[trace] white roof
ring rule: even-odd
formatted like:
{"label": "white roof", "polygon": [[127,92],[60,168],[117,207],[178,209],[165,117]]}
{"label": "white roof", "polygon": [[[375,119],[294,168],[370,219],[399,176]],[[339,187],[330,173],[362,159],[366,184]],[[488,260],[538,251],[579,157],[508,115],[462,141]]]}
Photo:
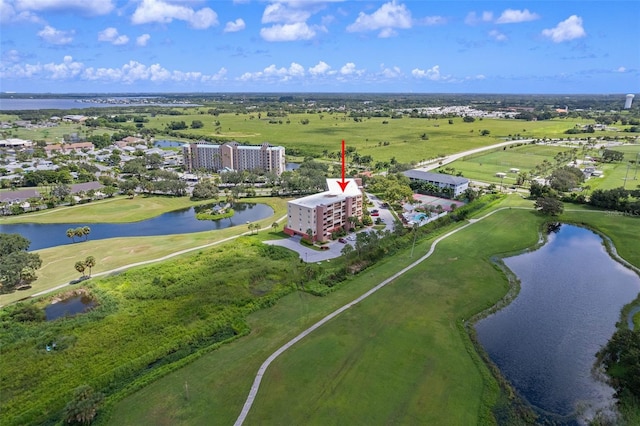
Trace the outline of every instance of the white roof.
{"label": "white roof", "polygon": [[327,179],[327,185],[330,190],[311,195],[298,199],[290,201],[290,203],[310,208],[313,208],[320,205],[326,205],[342,201],[349,197],[361,195],[362,193],[354,179],[344,179],[348,183],[344,192],[343,192],[338,183],[342,179]]}

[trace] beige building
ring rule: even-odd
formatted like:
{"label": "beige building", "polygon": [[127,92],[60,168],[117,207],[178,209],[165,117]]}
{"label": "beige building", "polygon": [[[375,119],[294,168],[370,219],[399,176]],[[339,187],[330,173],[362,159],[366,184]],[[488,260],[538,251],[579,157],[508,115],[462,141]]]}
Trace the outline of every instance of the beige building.
{"label": "beige building", "polygon": [[339,179],[327,179],[328,191],[308,196],[288,202],[288,220],[284,232],[291,236],[296,235],[307,236],[310,229],[313,241],[326,241],[330,239],[332,233],[340,229],[348,230],[353,226],[349,221],[350,216],[362,221],[363,211],[363,195],[360,179],[347,179],[348,184],[343,192],[339,185]]}
{"label": "beige building", "polygon": [[263,170],[267,172],[272,172],[278,175],[285,171],[285,148],[271,146],[266,143],[259,146],[240,145],[236,142],[230,142],[219,145],[200,143],[183,145],[183,149],[185,169],[189,172],[199,169],[204,169],[217,171],[226,169],[238,171],[249,170]]}

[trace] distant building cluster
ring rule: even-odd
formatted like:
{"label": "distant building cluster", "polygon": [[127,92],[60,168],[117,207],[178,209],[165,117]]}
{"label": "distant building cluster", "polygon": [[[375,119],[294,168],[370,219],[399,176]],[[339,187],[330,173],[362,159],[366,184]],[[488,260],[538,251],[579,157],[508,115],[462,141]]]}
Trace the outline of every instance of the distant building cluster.
{"label": "distant building cluster", "polygon": [[259,146],[241,145],[236,142],[229,142],[219,145],[201,143],[187,144],[183,145],[183,153],[185,169],[190,172],[200,169],[216,171],[232,170],[234,171],[261,170],[279,175],[285,171],[285,148],[280,146],[275,147],[265,143]]}
{"label": "distant building cluster", "polygon": [[328,190],[320,193],[311,195],[288,202],[288,220],[284,232],[290,236],[297,235],[307,236],[314,241],[329,241],[332,233],[341,229],[348,230],[354,226],[348,218],[353,217],[360,221],[363,216],[363,193],[360,179],[347,179],[348,183],[344,191],[340,187],[337,179],[327,179]]}

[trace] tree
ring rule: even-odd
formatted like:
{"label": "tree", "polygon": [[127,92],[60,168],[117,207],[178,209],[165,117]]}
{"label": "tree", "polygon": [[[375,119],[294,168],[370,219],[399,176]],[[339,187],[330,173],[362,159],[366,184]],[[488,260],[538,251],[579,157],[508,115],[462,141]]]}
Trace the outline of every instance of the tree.
{"label": "tree", "polygon": [[464,116],[463,118],[463,122],[467,123],[471,123],[475,122],[475,118],[471,116]]}
{"label": "tree", "polygon": [[84,278],[85,274],[84,273],[86,268],[84,262],[80,261],[76,261],[74,267]]}
{"label": "tree", "polygon": [[480,134],[481,136],[485,136],[490,134],[490,130],[484,129],[482,130],[481,130]]}
{"label": "tree", "polygon": [[30,241],[19,234],[16,233],[12,234],[4,233],[0,233],[0,256],[5,256],[17,251],[26,251],[30,245]]}
{"label": "tree", "polygon": [[75,389],[73,399],[65,406],[65,422],[69,424],[78,424],[87,425],[93,422],[103,398],[103,394],[99,392],[95,392],[89,385],[82,385]]}
{"label": "tree", "polygon": [[606,149],[603,152],[602,156],[602,160],[606,162],[621,161],[622,161],[624,157],[624,153],[622,152]]}
{"label": "tree", "polygon": [[83,234],[85,238],[85,241],[89,240],[88,239],[88,237],[91,231],[91,228],[89,226],[85,226],[83,227],[82,228]]}
{"label": "tree", "polygon": [[556,216],[562,214],[564,206],[562,202],[556,198],[552,197],[541,197],[536,200],[535,205],[536,209],[547,215]]}
{"label": "tree", "polygon": [[345,244],[342,249],[341,252],[342,255],[346,257],[349,257],[350,254],[354,252],[354,250],[353,246],[349,244]]}
{"label": "tree", "polygon": [[71,239],[72,239],[72,242],[75,242],[75,230],[72,228],[68,228],[66,232],[66,236]]}
{"label": "tree", "polygon": [[309,240],[307,241],[313,242],[313,232],[312,228],[308,228],[306,231],[306,238]]}
{"label": "tree", "polygon": [[214,182],[208,179],[203,179],[194,185],[192,193],[192,197],[196,199],[212,199],[216,200],[218,197],[218,189]]}
{"label": "tree", "polygon": [[273,222],[271,226],[273,231],[276,232],[277,232],[279,226],[277,222]]}
{"label": "tree", "polygon": [[42,262],[39,255],[34,253],[28,253],[27,250],[30,244],[29,240],[17,234],[10,234],[0,233],[0,286],[3,291],[12,291],[16,286],[23,285],[27,285],[37,279],[35,271],[41,267]]}
{"label": "tree", "polygon": [[84,266],[89,269],[89,276],[91,276],[91,272],[92,268],[96,265],[96,261],[95,257],[91,256],[89,256],[85,259],[84,264]]}
{"label": "tree", "polygon": [[200,120],[193,120],[191,124],[191,128],[194,129],[196,129],[204,127],[204,123]]}

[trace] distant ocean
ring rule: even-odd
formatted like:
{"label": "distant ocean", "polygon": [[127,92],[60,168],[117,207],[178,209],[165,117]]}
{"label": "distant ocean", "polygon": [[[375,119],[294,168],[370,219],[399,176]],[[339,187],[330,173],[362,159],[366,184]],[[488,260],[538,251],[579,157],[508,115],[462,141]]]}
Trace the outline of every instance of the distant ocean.
{"label": "distant ocean", "polygon": [[199,106],[195,104],[170,103],[172,104],[158,103],[121,103],[93,102],[85,98],[81,103],[78,99],[66,98],[62,99],[50,98],[51,99],[44,98],[22,99],[0,98],[0,111],[13,110],[28,110],[51,109],[59,109],[63,110],[74,109],[99,108],[116,107],[147,106],[176,106],[178,107]]}

